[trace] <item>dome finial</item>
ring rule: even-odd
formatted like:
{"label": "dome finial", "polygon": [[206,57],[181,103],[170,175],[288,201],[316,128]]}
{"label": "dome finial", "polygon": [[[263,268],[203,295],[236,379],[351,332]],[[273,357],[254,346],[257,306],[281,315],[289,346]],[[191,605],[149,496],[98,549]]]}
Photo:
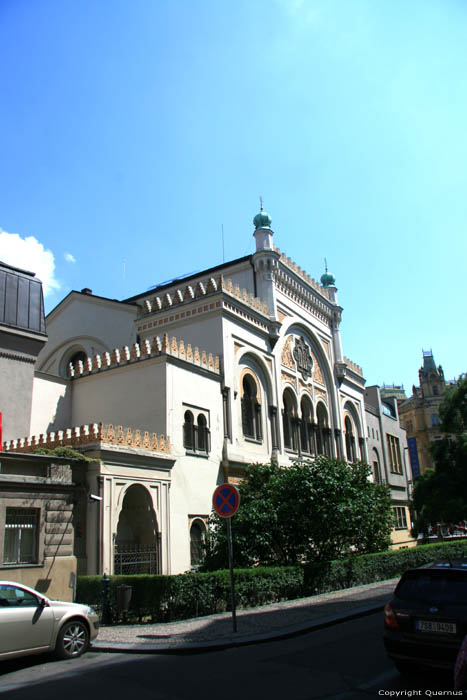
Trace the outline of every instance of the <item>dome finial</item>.
{"label": "dome finial", "polygon": [[260,212],[254,217],[253,222],[256,230],[261,229],[271,229],[271,218],[269,214],[263,209],[263,201],[262,196],[259,197],[260,203]]}
{"label": "dome finial", "polygon": [[328,287],[335,286],[335,276],[330,273],[328,273],[327,261],[325,257],[324,261],[325,263],[325,273],[321,276],[320,280],[322,285],[327,288]]}

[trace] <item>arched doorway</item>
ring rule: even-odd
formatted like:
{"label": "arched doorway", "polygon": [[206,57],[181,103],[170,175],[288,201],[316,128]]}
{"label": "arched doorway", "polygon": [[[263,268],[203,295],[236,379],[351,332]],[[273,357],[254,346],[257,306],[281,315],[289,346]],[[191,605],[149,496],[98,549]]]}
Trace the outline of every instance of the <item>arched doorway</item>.
{"label": "arched doorway", "polygon": [[129,487],[125,494],[119,518],[115,540],[114,563],[114,574],[155,574],[160,572],[160,534],[158,530],[156,515],[154,511],[150,495],[145,487],[137,484]]}

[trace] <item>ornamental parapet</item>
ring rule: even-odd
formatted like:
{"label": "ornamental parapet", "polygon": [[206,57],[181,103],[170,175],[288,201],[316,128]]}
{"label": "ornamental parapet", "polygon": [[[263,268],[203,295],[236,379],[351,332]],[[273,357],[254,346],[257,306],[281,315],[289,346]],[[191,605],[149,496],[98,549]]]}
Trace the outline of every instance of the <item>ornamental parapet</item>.
{"label": "ornamental parapet", "polygon": [[166,332],[162,337],[156,335],[151,342],[148,338],[141,343],[136,343],[131,346],[125,346],[121,349],[115,348],[112,352],[108,352],[81,360],[74,364],[70,363],[68,367],[68,373],[71,378],[92,374],[104,370],[120,366],[125,366],[129,364],[164,355],[175,357],[187,363],[198,366],[215,374],[220,374],[220,357],[214,355],[189,344],[185,345],[184,340],[178,340],[174,337],[170,338]]}
{"label": "ornamental parapet", "polygon": [[243,302],[258,312],[268,316],[269,312],[267,305],[244,288],[240,288],[239,284],[234,284],[231,279],[224,279],[223,275],[207,279],[192,285],[187,285],[182,289],[172,290],[160,296],[155,295],[146,299],[143,301],[142,316],[156,313],[163,312],[172,307],[198,300],[206,296],[220,292],[226,292]]}
{"label": "ornamental parapet", "polygon": [[310,286],[312,287],[324,296],[328,298],[329,294],[328,290],[319,283],[314,279],[304,270],[282,252],[279,248],[275,247],[276,252],[280,254],[280,261],[288,267],[306,282]]}
{"label": "ornamental parapet", "polygon": [[115,426],[99,422],[47,433],[5,442],[3,444],[3,451],[8,452],[30,453],[41,447],[52,449],[67,446],[77,448],[97,443],[117,445],[144,449],[167,454],[171,454],[171,447],[170,438],[138,429]]}
{"label": "ornamental parapet", "polygon": [[363,377],[363,371],[361,367],[346,357],[344,357],[345,365],[346,363],[347,367],[355,373],[362,377]]}

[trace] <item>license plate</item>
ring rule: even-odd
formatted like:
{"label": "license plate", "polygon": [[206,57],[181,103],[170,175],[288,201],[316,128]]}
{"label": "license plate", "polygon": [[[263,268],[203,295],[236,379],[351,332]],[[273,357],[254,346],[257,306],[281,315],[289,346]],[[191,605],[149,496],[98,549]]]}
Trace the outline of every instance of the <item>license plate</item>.
{"label": "license plate", "polygon": [[416,620],[416,629],[423,632],[443,633],[448,634],[456,634],[457,629],[455,623],[444,622],[424,620]]}

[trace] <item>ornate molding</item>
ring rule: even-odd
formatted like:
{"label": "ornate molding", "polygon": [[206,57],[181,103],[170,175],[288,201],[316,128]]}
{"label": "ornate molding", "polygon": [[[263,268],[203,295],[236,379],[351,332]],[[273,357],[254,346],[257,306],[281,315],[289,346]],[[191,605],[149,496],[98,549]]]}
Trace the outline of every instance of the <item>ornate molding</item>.
{"label": "ornate molding", "polygon": [[293,341],[293,336],[290,335],[286,340],[282,349],[281,362],[282,364],[290,369],[295,370],[295,365],[291,349],[291,345]]}
{"label": "ornate molding", "polygon": [[327,392],[321,389],[315,387],[314,392],[316,397],[318,397],[324,399],[327,404]]}
{"label": "ornate molding", "polygon": [[296,378],[287,373],[283,371],[281,373],[281,378],[283,383],[290,383],[295,389],[296,387]]}
{"label": "ornate molding", "polygon": [[115,427],[111,424],[106,425],[100,422],[48,433],[11,441],[4,443],[3,448],[5,452],[14,452],[29,453],[38,447],[46,447],[50,449],[62,446],[78,447],[91,444],[99,443],[119,445],[135,448],[140,448],[170,454],[171,450],[170,438],[162,435],[158,437],[156,433],[118,426]]}
{"label": "ornate molding", "polygon": [[121,366],[125,366],[134,362],[139,362],[151,358],[164,355],[176,357],[180,360],[203,368],[216,374],[220,374],[220,358],[204,350],[200,351],[198,347],[192,348],[191,344],[185,345],[183,340],[178,341],[175,337],[170,338],[166,332],[162,337],[156,336],[150,342],[147,338],[141,344],[135,343],[132,347],[124,346],[121,350],[116,348],[110,352],[106,352],[101,355],[96,355],[92,358],[88,357],[84,361],[79,361],[76,366],[69,365],[69,376],[73,378]]}
{"label": "ornate molding", "polygon": [[331,358],[330,345],[329,341],[321,337],[320,336],[320,340],[323,346],[329,360],[331,361]]}
{"label": "ornate molding", "polygon": [[323,375],[322,370],[316,358],[312,352],[313,364],[313,380],[323,385],[325,385],[325,383]]}
{"label": "ornate molding", "polygon": [[9,353],[4,351],[0,351],[0,357],[5,358],[12,360],[26,363],[31,364],[35,364],[37,358],[33,357],[29,357],[12,353]]}
{"label": "ornate molding", "polygon": [[312,376],[313,366],[314,363],[310,349],[302,337],[296,337],[295,346],[293,352],[293,356],[296,362],[297,367],[297,371],[301,374],[304,382]]}

